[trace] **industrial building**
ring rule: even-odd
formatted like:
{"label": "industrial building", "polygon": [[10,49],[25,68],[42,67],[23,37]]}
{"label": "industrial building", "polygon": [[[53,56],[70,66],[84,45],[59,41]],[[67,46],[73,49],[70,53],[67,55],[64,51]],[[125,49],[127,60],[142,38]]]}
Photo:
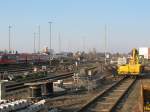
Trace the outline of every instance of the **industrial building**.
{"label": "industrial building", "polygon": [[139,50],[139,54],[140,56],[144,56],[145,59],[150,59],[150,48],[146,47],[140,47]]}

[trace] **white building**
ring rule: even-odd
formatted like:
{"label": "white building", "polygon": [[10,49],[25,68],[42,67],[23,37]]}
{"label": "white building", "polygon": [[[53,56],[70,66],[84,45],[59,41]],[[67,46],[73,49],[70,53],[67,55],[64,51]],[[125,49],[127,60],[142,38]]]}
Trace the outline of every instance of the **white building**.
{"label": "white building", "polygon": [[149,55],[148,48],[149,47],[140,47],[139,50],[139,55],[144,56],[145,59],[148,59],[148,53]]}
{"label": "white building", "polygon": [[120,58],[120,56],[117,61],[118,66],[122,65],[127,64],[127,59],[124,57]]}

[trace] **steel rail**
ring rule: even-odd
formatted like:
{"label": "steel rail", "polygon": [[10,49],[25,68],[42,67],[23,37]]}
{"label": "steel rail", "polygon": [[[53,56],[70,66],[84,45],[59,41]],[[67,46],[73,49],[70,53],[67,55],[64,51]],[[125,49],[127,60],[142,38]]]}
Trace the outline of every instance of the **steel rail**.
{"label": "steel rail", "polygon": [[136,79],[133,79],[125,77],[121,79],[112,85],[108,88],[103,91],[93,98],[88,102],[87,103],[83,105],[83,107],[74,112],[113,112],[116,108],[119,102],[120,102],[124,95],[126,95],[126,94],[133,84],[135,83]]}

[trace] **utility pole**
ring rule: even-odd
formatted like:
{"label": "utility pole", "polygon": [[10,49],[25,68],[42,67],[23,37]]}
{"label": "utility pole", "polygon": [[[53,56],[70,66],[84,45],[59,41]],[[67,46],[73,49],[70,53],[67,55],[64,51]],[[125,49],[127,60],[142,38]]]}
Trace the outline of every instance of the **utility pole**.
{"label": "utility pole", "polygon": [[39,24],[38,28],[39,40],[38,51],[40,54],[40,26]]}
{"label": "utility pole", "polygon": [[51,50],[52,49],[51,46],[51,28],[52,22],[48,22],[50,26],[50,38],[49,49]]}
{"label": "utility pole", "polygon": [[36,33],[34,31],[34,50],[33,48],[34,52],[35,53],[36,53],[35,42],[36,37]]}
{"label": "utility pole", "polygon": [[11,34],[10,36],[12,26],[9,25],[8,27],[9,29],[9,53],[11,50],[11,38],[10,40],[11,36]]}
{"label": "utility pole", "polygon": [[58,36],[60,37],[58,37],[59,41],[59,53],[61,53],[61,42],[60,31]]}
{"label": "utility pole", "polygon": [[71,50],[74,50],[70,48],[73,46],[71,46],[71,42],[68,38],[67,44],[67,48],[69,49],[67,49],[69,53]]}
{"label": "utility pole", "polygon": [[52,50],[51,45],[51,28],[52,22],[50,22],[52,21],[48,22],[50,26],[49,25],[50,29],[50,41],[49,46],[50,52],[49,50],[50,54],[50,67],[51,65],[51,59],[52,53],[51,55]]}
{"label": "utility pole", "polygon": [[107,50],[107,25],[105,23],[105,64],[107,63],[106,60],[107,62],[106,58]]}
{"label": "utility pole", "polygon": [[83,37],[83,50],[85,53],[85,37]]}

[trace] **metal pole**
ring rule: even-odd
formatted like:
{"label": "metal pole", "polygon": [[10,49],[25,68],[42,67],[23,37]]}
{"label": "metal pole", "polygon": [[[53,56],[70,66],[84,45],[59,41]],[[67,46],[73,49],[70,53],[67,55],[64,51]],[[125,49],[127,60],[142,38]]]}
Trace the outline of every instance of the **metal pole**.
{"label": "metal pole", "polygon": [[50,26],[50,43],[49,48],[50,46],[50,67],[51,65],[51,54],[52,56],[51,51],[52,51],[51,48],[52,50],[51,45],[51,26],[52,22],[48,22]]}
{"label": "metal pole", "polygon": [[50,26],[50,45],[49,46],[51,51],[51,26],[52,22],[48,22]]}
{"label": "metal pole", "polygon": [[36,33],[34,31],[34,53],[36,53],[35,45]]}
{"label": "metal pole", "polygon": [[59,53],[61,53],[61,42],[60,31],[59,34]]}
{"label": "metal pole", "polygon": [[83,50],[85,53],[85,37],[83,37]]}
{"label": "metal pole", "polygon": [[38,51],[40,54],[40,24],[38,28],[39,34],[39,42]]}
{"label": "metal pole", "polygon": [[71,44],[69,44],[70,42],[69,38],[68,40],[68,44],[67,42],[68,49],[67,49],[69,53],[71,50]]}
{"label": "metal pole", "polygon": [[105,25],[105,65],[106,63],[106,59],[107,47],[107,25]]}
{"label": "metal pole", "polygon": [[11,50],[11,44],[10,46],[11,42],[10,43],[11,39],[10,41],[11,36],[10,38],[11,28],[13,28],[9,25],[8,29],[9,27],[9,53]]}

